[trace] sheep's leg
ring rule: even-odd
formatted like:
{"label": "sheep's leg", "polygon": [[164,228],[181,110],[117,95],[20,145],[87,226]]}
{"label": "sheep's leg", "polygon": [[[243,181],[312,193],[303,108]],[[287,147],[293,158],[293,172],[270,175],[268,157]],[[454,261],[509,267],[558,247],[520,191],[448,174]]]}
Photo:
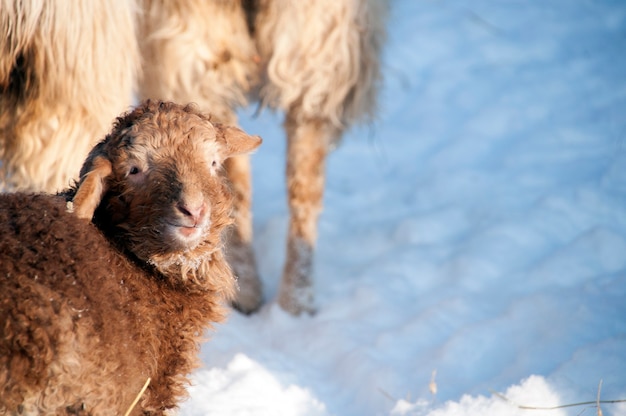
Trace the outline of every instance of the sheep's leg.
{"label": "sheep's leg", "polygon": [[239,289],[236,300],[232,303],[236,308],[245,313],[251,313],[257,310],[262,302],[262,285],[257,271],[257,267],[252,245],[251,185],[250,168],[250,161],[248,155],[232,157],[224,162],[232,187],[234,195],[235,227],[230,235],[226,250],[228,261],[238,279]]}
{"label": "sheep's leg", "polygon": [[290,219],[287,243],[287,255],[278,298],[278,302],[283,309],[291,314],[298,315],[303,312],[315,313],[312,275],[314,251],[317,234],[317,221],[321,211],[325,176],[325,161],[330,144],[341,132],[327,120],[300,120],[296,111],[291,110],[288,115],[285,125],[288,138],[287,155],[287,188]]}

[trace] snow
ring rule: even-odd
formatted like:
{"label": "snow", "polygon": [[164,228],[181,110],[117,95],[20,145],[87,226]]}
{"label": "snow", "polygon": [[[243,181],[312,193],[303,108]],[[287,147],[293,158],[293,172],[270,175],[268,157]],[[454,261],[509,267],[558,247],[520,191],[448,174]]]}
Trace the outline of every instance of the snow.
{"label": "snow", "polygon": [[[549,2],[510,0],[393,0],[379,118],[372,126],[352,129],[328,160],[325,208],[320,220],[315,267],[317,315],[294,318],[281,311],[274,302],[283,265],[288,217],[284,191],[284,141],[281,116],[267,111],[254,118],[250,108],[240,114],[243,127],[266,140],[254,157],[255,247],[268,301],[259,313],[249,317],[233,312],[226,323],[217,326],[200,353],[204,365],[194,373],[189,400],[181,407],[181,415],[416,415],[445,416],[468,415],[597,415],[595,404],[548,410],[522,410],[518,406],[551,407],[580,402],[626,399],[626,68],[626,2],[619,0],[553,0]],[[626,415],[626,403],[601,404],[604,416]]]}

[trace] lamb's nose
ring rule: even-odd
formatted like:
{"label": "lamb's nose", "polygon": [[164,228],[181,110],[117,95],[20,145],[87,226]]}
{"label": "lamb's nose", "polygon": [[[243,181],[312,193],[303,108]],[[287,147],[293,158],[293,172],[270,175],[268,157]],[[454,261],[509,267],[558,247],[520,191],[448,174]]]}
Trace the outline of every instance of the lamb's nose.
{"label": "lamb's nose", "polygon": [[177,205],[177,209],[186,217],[193,221],[193,225],[197,225],[199,223],[203,220],[206,213],[206,203],[204,202],[194,204],[182,202]]}

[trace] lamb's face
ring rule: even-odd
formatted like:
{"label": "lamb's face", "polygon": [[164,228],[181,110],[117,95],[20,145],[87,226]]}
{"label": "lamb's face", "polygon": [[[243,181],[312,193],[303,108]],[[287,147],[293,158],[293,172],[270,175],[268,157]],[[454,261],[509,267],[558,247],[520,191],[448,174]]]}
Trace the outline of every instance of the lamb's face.
{"label": "lamb's face", "polygon": [[191,250],[209,237],[213,221],[218,221],[213,214],[226,215],[224,211],[229,202],[229,196],[222,183],[220,172],[224,152],[217,140],[217,129],[209,123],[186,119],[173,124],[166,120],[148,119],[136,124],[124,133],[113,164],[113,180],[109,193],[114,196],[109,200],[109,212],[117,228],[124,229],[126,238],[132,243],[130,248],[141,258],[149,258],[152,254]]}
{"label": "lamb's face", "polygon": [[220,246],[221,231],[230,221],[230,192],[224,181],[222,166],[225,159],[231,156],[250,152],[262,142],[258,136],[249,136],[239,129],[211,123],[208,118],[189,107],[182,107],[172,103],[148,103],[119,119],[112,133],[93,149],[81,172],[81,179],[74,200],[78,217],[93,218],[96,224],[140,259],[152,262],[177,261],[200,246],[205,252]]}

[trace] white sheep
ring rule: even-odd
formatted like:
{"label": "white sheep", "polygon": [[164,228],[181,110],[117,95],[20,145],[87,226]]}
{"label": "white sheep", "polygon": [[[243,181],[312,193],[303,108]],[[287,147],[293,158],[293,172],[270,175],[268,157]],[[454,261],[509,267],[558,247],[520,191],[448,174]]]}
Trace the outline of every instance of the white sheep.
{"label": "white sheep", "polygon": [[[287,141],[286,170],[287,196],[290,213],[286,259],[277,302],[292,315],[315,310],[312,286],[314,253],[317,237],[317,221],[322,208],[327,154],[337,145],[344,131],[356,122],[371,120],[376,110],[376,98],[381,76],[381,55],[389,0],[179,0],[175,1],[121,0],[82,2],[0,0],[0,113],[0,183],[11,189],[58,191],[64,187],[109,118],[130,104],[133,96],[182,102],[195,102],[221,123],[236,125],[236,111],[251,99],[284,112]],[[234,305],[246,313],[258,310],[264,298],[252,246],[251,181],[248,156],[230,158],[225,165],[234,193],[235,228],[229,239],[229,260],[242,285]]]}

